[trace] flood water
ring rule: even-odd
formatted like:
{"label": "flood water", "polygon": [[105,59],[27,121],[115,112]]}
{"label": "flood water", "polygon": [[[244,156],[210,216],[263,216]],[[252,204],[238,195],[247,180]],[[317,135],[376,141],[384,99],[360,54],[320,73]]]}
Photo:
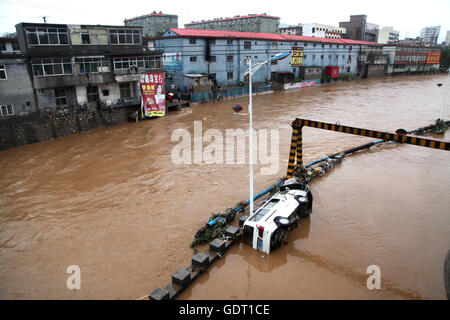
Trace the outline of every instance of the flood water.
{"label": "flood water", "polygon": [[[202,121],[203,130],[218,129],[225,135],[225,129],[248,128],[248,117],[233,116],[231,106],[236,103],[247,106],[248,97],[196,105],[159,119],[117,125],[0,152],[0,299],[135,299],[149,294],[154,288],[167,285],[176,269],[188,267],[193,253],[189,246],[195,232],[213,212],[220,212],[248,198],[248,164],[208,164],[176,165],[171,160],[171,150],[177,143],[170,140],[174,129],[183,128],[193,133],[195,121]],[[289,244],[265,257],[247,246],[236,245],[179,298],[187,299],[445,299],[443,272],[445,255],[450,248],[450,152],[407,145],[383,147],[348,157],[335,169],[311,184],[314,199],[313,214],[289,235]],[[255,175],[255,191],[259,192],[286,174],[292,121],[297,117],[389,131],[401,128],[408,130],[431,124],[440,116],[443,109],[444,88],[435,84],[446,82],[446,75],[407,76],[346,82],[254,96],[254,127],[279,129],[279,170],[272,175]],[[303,131],[304,163],[367,142],[372,139],[304,127]],[[381,290],[368,290],[366,268],[375,264],[381,268]],[[66,268],[77,264],[81,270],[81,290],[68,290]],[[448,104],[443,118],[450,119]]]}

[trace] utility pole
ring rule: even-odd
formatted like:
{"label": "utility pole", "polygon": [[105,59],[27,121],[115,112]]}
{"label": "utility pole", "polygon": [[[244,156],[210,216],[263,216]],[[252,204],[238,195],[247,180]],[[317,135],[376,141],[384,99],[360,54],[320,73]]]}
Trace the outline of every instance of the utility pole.
{"label": "utility pole", "polygon": [[46,22],[47,16],[43,16],[42,18],[44,22],[45,24]]}

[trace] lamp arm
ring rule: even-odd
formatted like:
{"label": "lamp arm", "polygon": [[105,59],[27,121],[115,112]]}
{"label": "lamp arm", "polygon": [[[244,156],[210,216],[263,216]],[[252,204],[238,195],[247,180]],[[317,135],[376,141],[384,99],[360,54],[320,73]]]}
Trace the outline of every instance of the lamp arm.
{"label": "lamp arm", "polygon": [[254,66],[251,70],[249,69],[244,73],[244,77],[245,76],[251,73],[252,75],[264,65],[266,64],[271,60],[267,60],[267,61],[260,63]]}

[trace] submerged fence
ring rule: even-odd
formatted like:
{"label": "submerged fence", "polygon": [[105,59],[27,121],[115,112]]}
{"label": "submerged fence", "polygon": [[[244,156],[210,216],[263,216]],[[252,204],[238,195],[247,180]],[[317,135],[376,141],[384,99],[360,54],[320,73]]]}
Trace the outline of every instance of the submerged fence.
{"label": "submerged fence", "polygon": [[[249,86],[240,86],[238,87],[227,87],[221,88],[219,94],[215,93],[211,90],[212,91],[193,93],[191,95],[191,102],[200,102],[217,100],[221,100],[227,98],[242,96],[249,94]],[[273,85],[269,83],[264,83],[262,84],[254,84],[252,88],[253,93],[257,93],[268,92],[273,91]]]}

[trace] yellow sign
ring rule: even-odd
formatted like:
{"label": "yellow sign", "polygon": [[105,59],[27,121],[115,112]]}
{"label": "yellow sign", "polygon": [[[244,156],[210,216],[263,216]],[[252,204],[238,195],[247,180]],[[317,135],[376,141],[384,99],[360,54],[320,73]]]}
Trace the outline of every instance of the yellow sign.
{"label": "yellow sign", "polygon": [[291,66],[293,67],[302,66],[303,62],[303,47],[292,47],[291,56]]}

